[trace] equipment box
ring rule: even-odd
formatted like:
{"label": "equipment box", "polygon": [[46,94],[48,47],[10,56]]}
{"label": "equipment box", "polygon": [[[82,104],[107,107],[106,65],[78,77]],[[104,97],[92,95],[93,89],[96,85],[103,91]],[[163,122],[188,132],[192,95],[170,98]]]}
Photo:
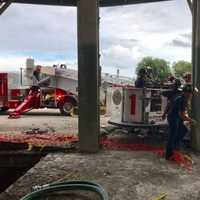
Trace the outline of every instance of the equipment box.
{"label": "equipment box", "polygon": [[109,121],[117,122],[134,123],[153,124],[158,123],[162,121],[162,115],[166,106],[167,102],[167,99],[160,94],[164,91],[162,89],[144,88],[146,89],[134,88],[113,88],[109,91],[111,92],[112,100],[110,104],[111,108],[111,120]]}

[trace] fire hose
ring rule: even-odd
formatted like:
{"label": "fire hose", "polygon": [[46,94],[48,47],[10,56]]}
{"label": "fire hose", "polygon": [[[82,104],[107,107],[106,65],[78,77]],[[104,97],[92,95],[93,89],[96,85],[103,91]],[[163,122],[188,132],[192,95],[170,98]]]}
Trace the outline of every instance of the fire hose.
{"label": "fire hose", "polygon": [[107,193],[101,185],[92,182],[86,181],[64,181],[66,182],[53,183],[35,187],[36,191],[33,192],[28,194],[20,199],[21,200],[36,200],[42,196],[46,194],[47,194],[60,191],[73,191],[78,190],[96,192],[94,193],[98,194],[101,199],[102,200],[108,200],[108,195]]}

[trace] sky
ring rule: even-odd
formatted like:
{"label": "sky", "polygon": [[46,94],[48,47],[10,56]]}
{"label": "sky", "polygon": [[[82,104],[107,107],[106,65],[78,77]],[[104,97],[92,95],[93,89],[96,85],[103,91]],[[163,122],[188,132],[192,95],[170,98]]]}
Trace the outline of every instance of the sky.
{"label": "sky", "polygon": [[[120,74],[125,76],[134,77],[136,65],[144,56],[150,56],[165,59],[171,63],[181,60],[191,61],[191,31],[192,29],[191,14],[186,0],[175,0],[165,2],[142,4],[102,8],[100,10],[100,53],[101,55],[100,62],[103,72],[116,74],[117,69],[120,69]],[[0,71],[18,71],[20,67],[25,67],[26,58],[34,58],[36,64],[52,66],[54,64],[67,64],[69,68],[77,69],[77,37],[76,8],[72,7],[60,7],[17,4],[12,4],[0,18]]]}

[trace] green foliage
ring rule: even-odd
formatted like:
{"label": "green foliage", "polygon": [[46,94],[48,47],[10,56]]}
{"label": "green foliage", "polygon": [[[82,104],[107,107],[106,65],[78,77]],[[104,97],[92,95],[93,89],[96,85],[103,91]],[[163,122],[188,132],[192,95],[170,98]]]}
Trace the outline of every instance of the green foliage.
{"label": "green foliage", "polygon": [[182,61],[180,61],[173,63],[172,67],[176,76],[179,77],[183,77],[184,73],[188,72],[192,72],[192,64],[189,62],[181,60]]}
{"label": "green foliage", "polygon": [[148,57],[144,57],[138,64],[137,69],[136,67],[136,71],[137,73],[139,69],[144,68],[150,67],[152,70],[152,75],[154,80],[162,81],[163,80],[168,76],[171,74],[170,64],[166,60],[157,58]]}

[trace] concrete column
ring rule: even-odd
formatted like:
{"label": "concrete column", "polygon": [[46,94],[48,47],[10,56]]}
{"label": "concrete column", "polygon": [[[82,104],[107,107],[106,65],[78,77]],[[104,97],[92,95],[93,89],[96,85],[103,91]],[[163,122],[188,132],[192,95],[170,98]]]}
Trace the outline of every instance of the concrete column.
{"label": "concrete column", "polygon": [[[193,75],[193,82],[194,86],[198,88],[200,91],[200,1],[198,0],[193,0],[193,38],[192,51]],[[200,125],[198,124],[192,128],[192,146],[194,149],[199,151],[200,149]],[[200,122],[200,94],[196,94],[193,98],[193,105],[192,112],[193,118],[199,122]]]}
{"label": "concrete column", "polygon": [[195,5],[191,8],[193,8],[192,11],[192,65],[193,81],[193,85],[197,84],[195,83],[196,79],[195,67],[196,57],[196,41],[197,25],[197,2],[198,1],[194,0],[193,5]]}
{"label": "concrete column", "polygon": [[78,75],[79,81],[78,85],[79,97],[79,127],[80,151],[85,152],[95,152],[98,150],[99,144],[98,144],[100,124],[99,119],[99,23],[98,25],[99,17],[99,7],[98,0],[78,0],[77,6],[78,34]]}

